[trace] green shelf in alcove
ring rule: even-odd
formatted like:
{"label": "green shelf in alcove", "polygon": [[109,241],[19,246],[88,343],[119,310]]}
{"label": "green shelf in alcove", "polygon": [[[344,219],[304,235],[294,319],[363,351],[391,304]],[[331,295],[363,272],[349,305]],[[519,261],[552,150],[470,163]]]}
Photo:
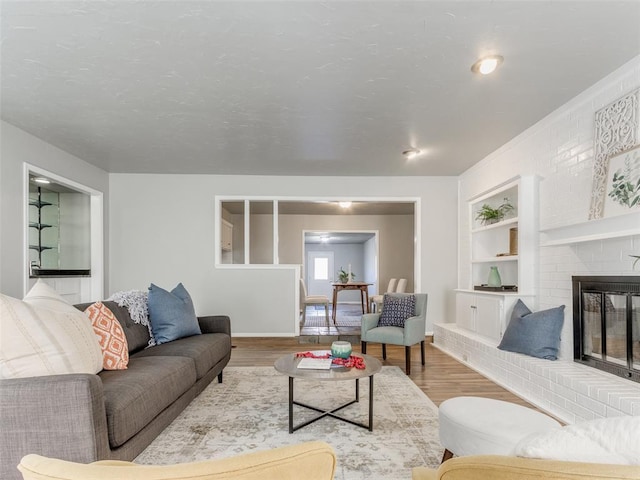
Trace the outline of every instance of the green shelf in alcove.
{"label": "green shelf in alcove", "polygon": [[36,206],[37,208],[41,208],[45,206],[48,206],[55,205],[49,202],[43,201],[39,199],[36,200],[31,200],[29,203],[29,205]]}
{"label": "green shelf in alcove", "polygon": [[29,227],[34,228],[41,230],[45,228],[53,227],[53,225],[40,223],[34,222],[30,222],[29,225]]}
{"label": "green shelf in alcove", "polygon": [[41,252],[47,250],[55,249],[57,247],[43,246],[33,245],[29,245],[29,249],[35,250]]}

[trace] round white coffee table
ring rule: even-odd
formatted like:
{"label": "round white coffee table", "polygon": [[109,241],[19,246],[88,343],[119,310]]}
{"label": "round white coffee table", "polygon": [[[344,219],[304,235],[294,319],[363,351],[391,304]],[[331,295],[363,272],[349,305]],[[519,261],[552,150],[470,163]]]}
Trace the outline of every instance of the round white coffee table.
{"label": "round white coffee table", "polygon": [[[381,362],[374,357],[364,354],[353,354],[353,356],[364,358],[365,369],[348,368],[331,366],[333,367],[325,370],[305,369],[296,368],[302,358],[297,358],[295,352],[283,356],[276,361],[274,366],[277,371],[289,377],[289,434],[324,417],[331,417],[373,431],[373,376],[381,370]],[[294,400],[294,378],[312,379],[319,381],[342,381],[355,380],[355,399],[331,409],[326,410]],[[360,423],[336,414],[339,411],[354,403],[359,402],[359,379],[369,377],[369,401],[368,424]],[[321,414],[298,425],[294,426],[293,409],[294,404],[320,413]],[[324,351],[310,352],[318,355],[326,352]]]}

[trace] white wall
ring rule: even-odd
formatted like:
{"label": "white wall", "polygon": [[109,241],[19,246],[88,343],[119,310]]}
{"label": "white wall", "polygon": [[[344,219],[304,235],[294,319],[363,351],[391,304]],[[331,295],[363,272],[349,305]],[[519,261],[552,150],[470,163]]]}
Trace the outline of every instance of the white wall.
{"label": "white wall", "polygon": [[429,293],[428,327],[453,315],[453,289],[456,285],[457,179],[453,177],[366,177],[297,177],[110,174],[110,291],[147,288],[150,282],[169,288],[182,281],[192,295],[198,314],[226,313],[231,316],[234,335],[294,335],[296,319],[295,293],[299,288],[292,268],[242,267],[214,268],[214,195],[317,197],[342,197],[347,190],[354,199],[369,197],[374,192],[377,197],[413,197],[422,199],[422,209],[416,213],[422,225],[422,248],[417,257],[422,282],[417,291]]}
{"label": "white wall", "polygon": [[[560,227],[588,220],[592,182],[595,112],[627,93],[640,86],[640,55],[575,98],[465,172],[460,178],[460,258],[468,257],[469,247],[468,222],[466,200],[514,176],[536,174],[541,177],[539,196],[540,228]],[[566,305],[564,326],[562,334],[561,359],[573,359],[571,275],[638,275],[638,270],[633,272],[631,254],[640,254],[640,236],[632,236],[554,247],[539,248],[539,308],[544,309],[559,305]],[[469,278],[468,263],[460,261],[459,279]]]}
{"label": "white wall", "polygon": [[[23,169],[26,162],[103,193],[106,210],[109,190],[109,179],[106,172],[41,140],[10,124],[0,120],[0,277],[0,293],[22,298],[24,293],[25,278],[28,273],[24,250],[25,239],[24,208],[25,199]],[[105,252],[108,251],[107,235],[109,228],[105,225],[104,239]],[[107,285],[108,270],[105,265],[103,284]]]}
{"label": "white wall", "polygon": [[364,243],[364,272],[363,280],[368,283],[372,284],[369,290],[370,296],[378,293],[379,287],[377,283],[377,278],[376,259],[378,252],[376,248],[377,240],[375,236]]}

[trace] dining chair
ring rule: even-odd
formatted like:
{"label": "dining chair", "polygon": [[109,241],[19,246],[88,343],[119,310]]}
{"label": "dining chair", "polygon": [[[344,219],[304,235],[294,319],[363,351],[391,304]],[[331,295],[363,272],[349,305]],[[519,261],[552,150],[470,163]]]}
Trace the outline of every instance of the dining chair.
{"label": "dining chair", "polygon": [[324,305],[325,311],[325,318],[328,326],[329,324],[329,311],[328,313],[329,298],[325,295],[318,295],[308,296],[306,286],[304,280],[300,277],[300,299],[302,311],[302,325],[304,326],[306,319],[306,310],[307,306],[320,305]]}
{"label": "dining chair", "polygon": [[393,293],[395,289],[397,280],[396,278],[390,278],[386,291],[380,294],[371,296],[370,299],[371,308],[373,312],[379,312],[382,306],[383,301],[384,293]]}
{"label": "dining chair", "polygon": [[399,279],[395,292],[396,293],[405,293],[406,290],[407,280],[406,278],[403,278]]}
{"label": "dining chair", "polygon": [[[415,294],[415,315],[404,320],[404,327],[392,326],[377,326],[382,313],[363,314],[361,322],[361,352],[366,355],[368,342],[382,343],[382,358],[386,359],[386,344],[405,346],[405,364],[406,374],[409,375],[411,370],[411,346],[420,343],[421,347],[421,357],[422,365],[425,365],[425,342],[427,297],[426,293],[407,294],[403,293],[384,294],[391,299],[404,298]],[[385,309],[384,303],[382,309],[383,313]]]}

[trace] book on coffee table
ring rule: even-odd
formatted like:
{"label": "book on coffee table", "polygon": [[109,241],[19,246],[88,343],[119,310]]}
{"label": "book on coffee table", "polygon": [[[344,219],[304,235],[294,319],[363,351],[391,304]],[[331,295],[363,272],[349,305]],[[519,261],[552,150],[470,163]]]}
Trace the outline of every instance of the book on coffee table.
{"label": "book on coffee table", "polygon": [[296,367],[299,369],[310,369],[327,370],[331,368],[332,362],[332,358],[302,358]]}

